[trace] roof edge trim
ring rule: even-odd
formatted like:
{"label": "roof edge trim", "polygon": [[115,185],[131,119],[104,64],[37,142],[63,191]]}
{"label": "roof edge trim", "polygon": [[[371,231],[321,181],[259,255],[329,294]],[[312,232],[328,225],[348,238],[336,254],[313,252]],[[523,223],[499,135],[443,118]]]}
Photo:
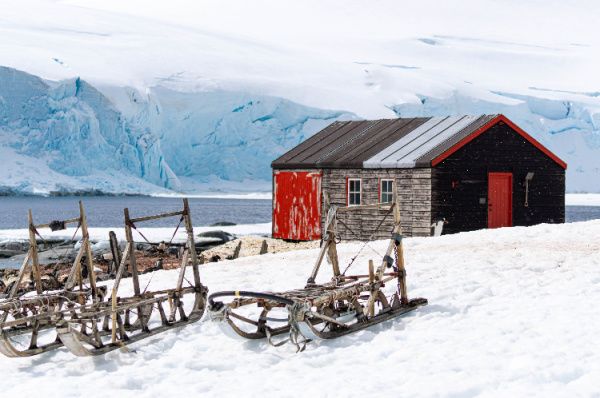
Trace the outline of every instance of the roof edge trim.
{"label": "roof edge trim", "polygon": [[435,158],[431,162],[431,166],[434,167],[436,166],[454,153],[498,123],[504,122],[516,132],[564,169],[567,169],[567,164],[557,156],[510,120],[502,114],[500,114],[467,136]]}

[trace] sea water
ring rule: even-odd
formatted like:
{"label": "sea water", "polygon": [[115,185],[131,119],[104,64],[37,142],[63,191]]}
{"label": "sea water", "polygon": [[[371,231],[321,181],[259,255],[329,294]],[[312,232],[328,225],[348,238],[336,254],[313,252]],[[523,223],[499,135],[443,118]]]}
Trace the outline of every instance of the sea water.
{"label": "sea water", "polygon": [[[139,196],[109,197],[100,196],[94,197],[82,197],[68,196],[66,197],[0,197],[0,229],[6,229],[27,228],[27,211],[31,208],[36,223],[44,223],[54,220],[73,218],[79,216],[78,201],[83,202],[88,221],[89,227],[118,227],[124,225],[124,208],[128,208],[132,217],[177,211],[182,209],[182,199],[178,198],[146,197]],[[194,226],[205,226],[220,222],[231,222],[237,224],[252,224],[270,222],[272,205],[270,200],[256,199],[189,198],[190,209]],[[178,218],[156,220],[144,224],[148,227],[169,227],[177,224]]]}

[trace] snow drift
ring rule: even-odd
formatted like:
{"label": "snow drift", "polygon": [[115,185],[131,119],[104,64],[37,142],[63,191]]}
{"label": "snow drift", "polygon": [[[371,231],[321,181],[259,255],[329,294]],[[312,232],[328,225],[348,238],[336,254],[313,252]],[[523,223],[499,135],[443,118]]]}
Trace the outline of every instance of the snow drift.
{"label": "snow drift", "polygon": [[[556,397],[595,396],[599,394],[600,356],[596,343],[600,328],[595,304],[600,298],[600,221],[487,230],[430,238],[411,238],[404,240],[409,296],[428,298],[430,304],[406,316],[339,339],[311,343],[303,353],[297,355],[293,347],[273,348],[263,341],[253,342],[233,340],[222,333],[218,326],[206,320],[131,346],[134,352],[114,352],[98,358],[77,358],[62,349],[33,358],[13,359],[0,357],[0,389],[7,396],[31,396],[43,389],[45,396],[143,396],[234,396],[257,392],[266,397],[297,396],[330,396],[363,397],[376,391],[382,397],[425,397],[458,396],[464,397],[549,396]],[[315,249],[244,258],[205,265],[201,269],[202,279],[212,292],[235,289],[276,291],[302,287],[319,251]],[[150,281],[150,290],[174,286],[177,271],[161,271],[140,276],[143,287]],[[347,264],[360,248],[360,243],[343,243],[338,246],[342,266]],[[377,259],[373,250],[363,250],[353,266],[353,271],[365,270],[368,259]],[[371,244],[376,251],[384,253],[387,240]],[[125,279],[121,286],[130,286],[130,279]]]}

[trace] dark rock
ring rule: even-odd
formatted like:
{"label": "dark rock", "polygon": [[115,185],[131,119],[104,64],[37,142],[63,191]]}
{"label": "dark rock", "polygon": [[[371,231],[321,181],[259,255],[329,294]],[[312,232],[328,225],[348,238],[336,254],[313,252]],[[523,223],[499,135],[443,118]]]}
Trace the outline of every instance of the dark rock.
{"label": "dark rock", "polygon": [[98,273],[96,276],[96,280],[99,281],[105,281],[111,279],[111,276],[109,274],[103,273]]}
{"label": "dark rock", "polygon": [[144,251],[148,251],[155,250],[153,245],[147,243],[139,242],[137,243],[135,243],[135,250]]}
{"label": "dark rock", "polygon": [[198,238],[196,241],[196,250],[200,252],[214,247],[222,245],[237,238],[234,235],[224,231],[218,230],[209,231],[198,234]]}
{"label": "dark rock", "polygon": [[51,275],[43,275],[41,278],[43,290],[54,290],[59,289],[63,286]]}
{"label": "dark rock", "polygon": [[217,222],[210,225],[211,227],[222,226],[233,226],[237,225],[236,223],[225,221],[219,221],[221,222]]}
{"label": "dark rock", "polygon": [[28,251],[29,247],[29,242],[27,241],[19,240],[15,240],[13,241],[9,241],[1,242],[0,245],[0,250],[15,251],[21,253],[25,253]]}
{"label": "dark rock", "polygon": [[225,241],[229,241],[234,239],[236,237],[232,234],[221,230],[216,230],[212,231],[208,231],[197,234],[198,237],[203,237],[218,238]]}
{"label": "dark rock", "polygon": [[14,257],[12,256],[17,256],[24,253],[22,251],[8,250],[4,250],[0,249],[0,259],[4,259]]}

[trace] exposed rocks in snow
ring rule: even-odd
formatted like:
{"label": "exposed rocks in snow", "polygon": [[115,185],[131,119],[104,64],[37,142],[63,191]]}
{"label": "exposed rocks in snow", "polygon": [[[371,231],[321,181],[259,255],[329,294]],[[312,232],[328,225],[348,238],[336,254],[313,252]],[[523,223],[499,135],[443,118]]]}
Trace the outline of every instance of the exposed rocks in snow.
{"label": "exposed rocks in snow", "polygon": [[[264,254],[269,253],[277,253],[298,250],[304,250],[319,247],[319,241],[297,242],[289,242],[277,239],[267,238],[259,236],[245,236],[240,238],[208,250],[202,253],[205,259],[209,262]],[[238,250],[237,257],[235,251]]]}
{"label": "exposed rocks in snow", "polygon": [[[237,237],[230,233],[219,230],[197,233],[196,248],[201,262],[215,262],[243,257],[273,253],[314,248],[319,246],[319,242],[303,242],[295,243],[254,235]],[[40,246],[39,259],[41,266],[43,288],[49,290],[58,289],[64,286],[71,266],[77,254],[81,242],[58,239],[38,242]],[[140,274],[166,269],[166,270],[180,268],[181,244],[177,243],[169,245],[167,241],[154,244],[143,242],[137,242],[135,246],[137,263]],[[101,281],[114,278],[114,272],[108,272],[115,267],[108,241],[102,240],[92,243],[92,251],[94,258],[94,263],[98,268],[97,279]],[[18,253],[10,259],[18,263],[23,261],[29,246],[27,240],[8,240],[0,243],[0,255]],[[18,269],[0,269],[0,294],[4,293],[11,289],[17,277]],[[18,292],[22,292],[33,290],[33,285],[30,275],[25,275],[24,281]],[[88,277],[84,257],[82,263],[84,267],[84,277]],[[125,242],[119,242],[120,249],[124,250]],[[130,274],[126,271],[125,276]]]}

